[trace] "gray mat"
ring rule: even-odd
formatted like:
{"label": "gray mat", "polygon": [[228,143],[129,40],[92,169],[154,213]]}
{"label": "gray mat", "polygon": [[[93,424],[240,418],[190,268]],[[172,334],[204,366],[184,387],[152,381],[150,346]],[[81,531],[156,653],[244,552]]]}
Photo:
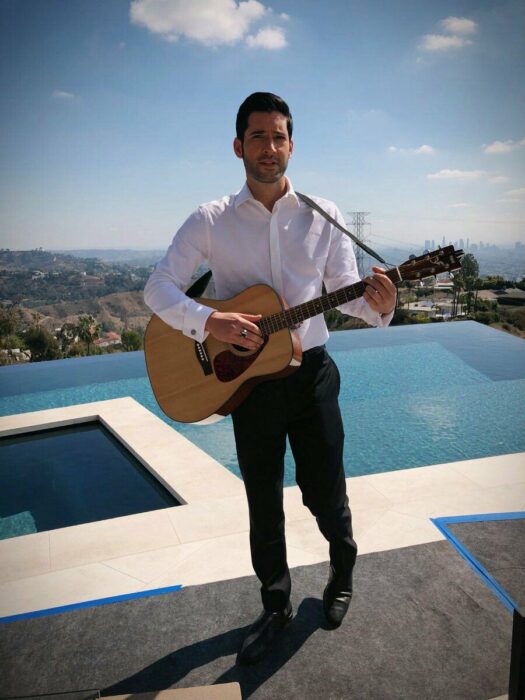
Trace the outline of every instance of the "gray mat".
{"label": "gray mat", "polygon": [[513,519],[511,520],[492,520],[448,524],[447,527],[460,542],[465,549],[470,553],[499,584],[518,607],[525,607],[525,519]]}
{"label": "gray mat", "polygon": [[302,567],[292,570],[295,619],[270,655],[253,668],[237,668],[234,658],[247,627],[260,612],[257,579],[250,577],[187,588],[177,592],[0,625],[0,697],[98,687],[107,695],[239,681],[243,698],[319,700],[482,700],[502,695],[507,690],[512,620],[507,610],[447,541],[360,556],[355,574],[355,597],[343,627],[331,632],[324,624],[320,600],[326,577],[326,564]]}

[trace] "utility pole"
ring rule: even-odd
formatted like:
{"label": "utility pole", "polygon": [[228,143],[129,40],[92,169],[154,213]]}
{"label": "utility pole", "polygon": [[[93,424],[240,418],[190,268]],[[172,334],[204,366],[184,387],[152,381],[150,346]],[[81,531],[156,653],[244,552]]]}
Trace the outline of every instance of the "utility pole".
{"label": "utility pole", "polygon": [[[352,215],[352,224],[353,232],[357,239],[362,242],[366,242],[366,238],[364,230],[365,225],[370,226],[369,222],[365,222],[365,217],[371,212],[353,211],[354,212],[347,212]],[[364,263],[365,253],[361,247],[354,245],[354,247],[356,258],[357,266],[360,277],[365,277]]]}

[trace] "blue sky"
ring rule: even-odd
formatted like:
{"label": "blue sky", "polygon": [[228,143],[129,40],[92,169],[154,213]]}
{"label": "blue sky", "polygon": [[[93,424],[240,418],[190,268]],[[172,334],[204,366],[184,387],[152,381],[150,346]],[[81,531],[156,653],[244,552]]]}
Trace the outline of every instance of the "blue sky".
{"label": "blue sky", "polygon": [[525,3],[516,0],[366,0],[246,0],[1,0],[0,59],[2,144],[0,246],[12,248],[166,248],[178,226],[199,203],[239,190],[245,180],[241,162],[233,155],[234,120],[239,103],[254,90],[268,90],[282,95],[290,105],[295,121],[295,148],[288,172],[297,190],[333,199],[343,212],[369,211],[368,242],[379,250],[388,245],[422,246],[425,239],[499,243],[525,240]]}

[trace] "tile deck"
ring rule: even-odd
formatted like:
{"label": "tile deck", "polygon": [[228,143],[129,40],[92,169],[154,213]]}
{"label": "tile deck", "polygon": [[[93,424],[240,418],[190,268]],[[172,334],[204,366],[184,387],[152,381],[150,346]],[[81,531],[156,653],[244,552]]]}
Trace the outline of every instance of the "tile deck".
{"label": "tile deck", "polygon": [[[242,481],[131,398],[124,398],[0,418],[0,436],[98,419],[186,505],[50,531],[0,541],[0,617],[181,584],[185,586],[252,575],[248,538],[248,516]],[[356,539],[361,554],[441,540],[443,536],[429,519],[437,516],[520,511],[525,510],[525,453],[519,453],[370,475],[347,479]],[[291,567],[328,560],[327,546],[308,510],[303,505],[298,487],[285,488],[285,507],[289,560]]]}

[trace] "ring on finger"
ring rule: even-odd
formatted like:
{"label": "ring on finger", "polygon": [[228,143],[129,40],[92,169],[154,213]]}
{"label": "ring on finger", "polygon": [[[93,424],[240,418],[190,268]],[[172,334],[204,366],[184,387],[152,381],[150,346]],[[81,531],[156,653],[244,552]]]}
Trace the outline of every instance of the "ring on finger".
{"label": "ring on finger", "polygon": [[239,334],[241,337],[246,338],[248,333],[247,329],[243,328],[240,332]]}

